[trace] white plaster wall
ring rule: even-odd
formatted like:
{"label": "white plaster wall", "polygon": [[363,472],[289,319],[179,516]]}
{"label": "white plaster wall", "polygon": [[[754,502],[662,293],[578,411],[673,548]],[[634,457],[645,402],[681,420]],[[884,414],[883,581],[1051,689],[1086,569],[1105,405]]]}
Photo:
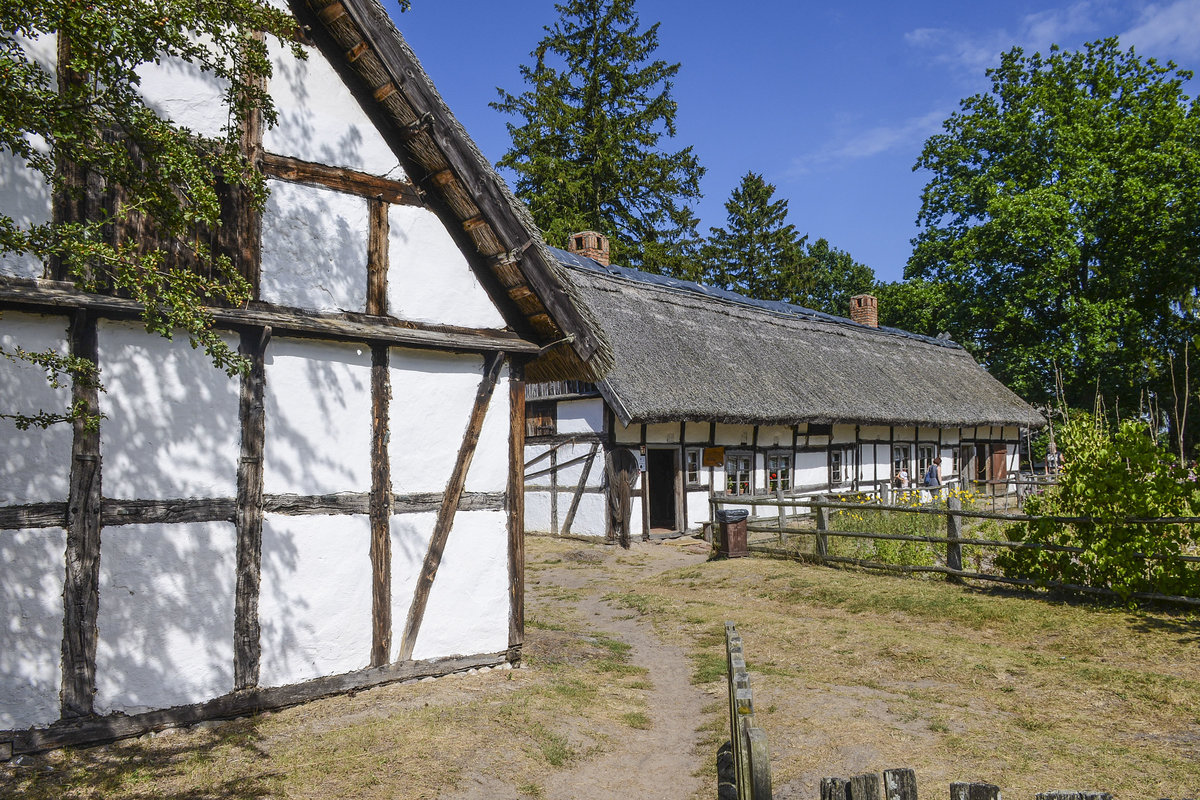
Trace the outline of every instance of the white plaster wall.
{"label": "white plaster wall", "polygon": [[[567,465],[559,468],[557,480],[559,488],[564,488],[577,486],[587,464],[586,460]],[[593,443],[576,443],[562,446],[558,451],[557,460],[560,465],[576,458],[586,458],[592,449]],[[587,486],[601,486],[605,465],[605,455],[602,447],[597,447],[588,476]]]}
{"label": "white plaster wall", "polygon": [[948,428],[942,430],[942,443],[945,444],[955,445],[959,443],[960,439],[960,429],[956,428]]}
{"label": "white plaster wall", "polygon": [[471,511],[457,513],[430,595],[424,618],[412,656],[418,660],[449,656],[499,652],[507,649],[510,611],[506,514],[502,511]]}
{"label": "white plaster wall", "polygon": [[316,48],[307,48],[308,59],[298,61],[288,49],[273,41],[268,43],[273,70],[269,89],[278,111],[278,124],[264,132],[264,145],[267,151],[315,162],[401,179],[404,174],[394,153],[336,72]]}
{"label": "white plaster wall", "polygon": [[835,443],[851,443],[855,441],[855,426],[851,425],[835,424],[832,429],[832,441]]}
{"label": "white plaster wall", "polygon": [[760,447],[791,447],[793,442],[792,429],[787,426],[761,426],[759,429],[759,435],[758,442]]}
{"label": "white plaster wall", "polygon": [[706,443],[709,441],[710,429],[711,427],[709,423],[693,422],[686,422],[684,431],[685,441],[691,443]]}
{"label": "white plaster wall", "polygon": [[218,79],[211,73],[203,72],[197,65],[175,58],[164,58],[156,63],[142,64],[136,71],[142,80],[138,90],[146,104],[159,116],[203,136],[219,137],[230,123],[230,114],[224,98],[228,83]]}
{"label": "white plaster wall", "polygon": [[408,615],[415,592],[417,580],[427,554],[437,516],[436,512],[421,512],[390,517],[389,523],[391,544],[391,594],[392,650],[390,660],[398,660]]}
{"label": "white plaster wall", "polygon": [[631,510],[629,527],[631,537],[641,537],[645,531],[641,497],[639,494],[631,497]]}
{"label": "white plaster wall", "polygon": [[[0,153],[0,215],[9,217],[18,228],[25,229],[50,222],[52,214],[52,191],[43,174],[31,168],[24,159],[6,150]],[[42,261],[29,253],[0,253],[0,275],[28,278],[42,278],[45,271]]]}
{"label": "white plaster wall", "polygon": [[1020,437],[1020,428],[1016,426],[1005,426],[1003,429],[1003,439],[1010,441],[1018,441]]}
{"label": "white plaster wall", "polygon": [[502,492],[507,489],[511,424],[510,415],[510,392],[507,367],[504,367],[491,398],[477,445],[467,476],[465,492]]}
{"label": "white plaster wall", "polygon": [[262,574],[259,614],[262,627],[260,681],[263,686],[281,686],[323,676],[359,670],[369,665],[372,640],[370,538],[370,524],[368,516],[289,516],[266,514],[263,525]]}
{"label": "white plaster wall", "polygon": [[923,427],[918,429],[918,437],[919,441],[928,441],[937,442],[939,438],[940,429]]}
{"label": "white plaster wall", "polygon": [[[240,446],[239,398],[240,380],[215,367],[203,350],[192,348],[185,338],[170,340],[147,333],[141,324],[101,321],[98,334],[99,359],[106,391],[100,394],[100,408],[105,417],[101,425],[101,447],[104,465],[103,488],[106,497],[129,499],[229,497],[236,495],[236,475]],[[237,340],[226,334],[223,339],[236,349]]]}
{"label": "white plaster wall", "polygon": [[912,442],[916,440],[916,428],[909,426],[896,426],[894,429],[894,439],[898,442]]}
{"label": "white plaster wall", "polygon": [[829,478],[827,456],[824,451],[797,453],[793,485],[797,487],[822,486],[827,485]]}
{"label": "white plaster wall", "polygon": [[861,426],[860,431],[860,438],[864,440],[875,440],[886,441],[890,439],[891,435],[891,430],[889,426]]}
{"label": "white plaster wall", "polygon": [[558,434],[583,433],[603,433],[604,401],[600,398],[589,398],[589,399],[560,402],[557,407],[558,429]]}
{"label": "white plaster wall", "polygon": [[547,473],[533,477],[529,477],[530,474],[549,469],[551,464],[549,456],[531,464],[534,458],[542,455],[552,448],[546,446],[539,445],[526,447],[525,451],[526,473],[525,484],[539,486],[549,486],[551,482],[551,473]]}
{"label": "white plaster wall", "polygon": [[200,702],[233,690],[233,648],[232,639],[236,574],[236,529],[231,523],[208,522],[177,525],[130,525],[104,528],[100,564],[98,633],[96,660],[96,705],[99,713],[136,712]]}
{"label": "white plaster wall", "polygon": [[547,491],[527,491],[525,495],[524,512],[524,530],[528,532],[549,532],[551,527],[551,493]]}
{"label": "white plaster wall", "polygon": [[[47,429],[18,430],[12,420],[0,419],[0,442],[4,451],[0,463],[0,504],[63,501],[67,500],[71,453],[72,429],[69,424],[56,424]],[[40,410],[65,412],[70,404],[70,385],[55,389],[50,386],[41,370],[25,362],[14,362],[0,357],[0,408],[9,413],[35,413]],[[30,352],[52,350],[61,354],[67,353],[65,317],[36,315],[7,311],[0,318],[0,346],[11,352],[19,346]]]}
{"label": "white plaster wall", "polygon": [[727,446],[748,445],[753,443],[753,425],[733,425],[717,423],[715,427],[715,441],[718,446]]}
{"label": "white plaster wall", "polygon": [[59,528],[0,531],[0,729],[18,729],[51,723],[59,718],[59,695],[61,684],[61,651],[63,631],[63,593],[66,532]]}
{"label": "white plaster wall", "polygon": [[687,518],[689,529],[699,528],[703,523],[710,520],[711,512],[708,502],[709,494],[707,490],[702,492],[686,491]]}
{"label": "white plaster wall", "polygon": [[641,432],[641,425],[637,424],[632,424],[628,426],[623,426],[619,420],[614,420],[614,435],[616,442],[624,444],[636,444],[640,442]]}
{"label": "white plaster wall", "polygon": [[319,187],[270,179],[268,183],[270,193],[262,220],[262,267],[260,297],[264,302],[324,312],[350,311],[366,312],[368,205],[365,199]]}
{"label": "white plaster wall", "polygon": [[828,446],[831,437],[824,435],[809,435],[807,441],[808,446],[815,447],[824,447]]}
{"label": "white plaster wall", "polygon": [[662,423],[650,424],[646,426],[646,441],[652,443],[678,443],[680,440],[680,427],[679,423]]}
{"label": "white plaster wall", "polygon": [[[573,535],[605,537],[607,532],[607,502],[605,494],[595,493],[583,493],[569,533]],[[561,521],[565,522],[567,510],[569,511],[572,495],[567,494],[564,501],[560,497],[560,511]]]}
{"label": "white plaster wall", "polygon": [[[426,351],[393,348],[390,354],[389,368],[391,387],[389,452],[392,484],[397,494],[444,491],[450,478],[470,415],[482,373],[483,359],[475,355],[455,355]],[[507,415],[507,387],[501,382],[491,402],[504,404]],[[506,464],[507,445],[505,441],[503,452]],[[490,457],[481,452],[476,453],[485,460]],[[471,472],[477,468],[473,462]]]}
{"label": "white plaster wall", "polygon": [[464,255],[436,215],[426,208],[392,205],[389,209],[389,261],[387,297],[388,313],[402,319],[428,323],[487,328],[505,328],[505,322],[492,300],[477,280]]}
{"label": "white plaster wall", "polygon": [[370,462],[371,419],[371,353],[365,345],[331,343],[297,339],[274,338],[266,353],[264,487],[266,493],[309,495],[369,491],[371,485]]}

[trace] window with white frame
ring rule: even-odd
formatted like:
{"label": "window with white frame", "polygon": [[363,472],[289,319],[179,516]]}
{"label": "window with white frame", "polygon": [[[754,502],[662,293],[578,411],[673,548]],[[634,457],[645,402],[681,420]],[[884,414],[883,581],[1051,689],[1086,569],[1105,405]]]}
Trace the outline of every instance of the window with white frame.
{"label": "window with white frame", "polygon": [[781,488],[785,491],[791,489],[791,477],[792,455],[788,453],[775,453],[767,455],[767,489],[773,493]]}
{"label": "window with white frame", "polygon": [[727,484],[727,493],[733,495],[750,495],[753,490],[753,456],[749,454],[730,454],[726,453],[725,467]]}
{"label": "window with white frame", "polygon": [[685,472],[686,482],[689,485],[700,485],[703,473],[702,464],[702,448],[688,448],[685,452],[685,460],[686,468]]}
{"label": "window with white frame", "polygon": [[933,463],[936,453],[936,445],[932,444],[920,444],[918,447],[918,474],[922,479]]}
{"label": "window with white frame", "polygon": [[834,486],[852,482],[854,475],[854,452],[852,448],[835,448],[830,451],[830,484]]}
{"label": "window with white frame", "polygon": [[908,469],[910,465],[910,446],[906,444],[897,444],[893,446],[893,476],[897,474],[902,467]]}

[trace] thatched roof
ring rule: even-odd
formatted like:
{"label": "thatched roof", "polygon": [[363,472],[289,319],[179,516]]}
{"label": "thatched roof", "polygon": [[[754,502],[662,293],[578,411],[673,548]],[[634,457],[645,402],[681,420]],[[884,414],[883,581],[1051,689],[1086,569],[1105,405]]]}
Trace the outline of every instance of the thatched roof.
{"label": "thatched roof", "polygon": [[890,328],[873,328],[789,304],[757,301],[729,292],[613,266],[604,267],[591,260],[558,249],[557,256],[613,347],[616,365],[597,386],[624,424],[683,421],[771,424],[836,423],[946,427],[985,425],[1042,426],[1042,416],[980,367],[962,347],[945,339],[933,339]]}
{"label": "thatched roof", "polygon": [[517,200],[450,111],[424,69],[377,0],[290,0],[292,11],[321,50],[339,68],[400,159],[406,171],[457,240],[484,286],[501,301],[502,311],[516,331],[547,348],[525,369],[529,380],[579,379],[595,380],[612,365],[612,352],[586,306],[581,303],[524,205]]}

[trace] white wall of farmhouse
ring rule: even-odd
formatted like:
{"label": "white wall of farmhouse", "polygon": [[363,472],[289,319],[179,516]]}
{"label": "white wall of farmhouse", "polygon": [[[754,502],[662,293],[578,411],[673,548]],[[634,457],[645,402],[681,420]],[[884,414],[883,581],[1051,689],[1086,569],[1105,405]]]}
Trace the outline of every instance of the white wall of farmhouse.
{"label": "white wall of farmhouse", "polygon": [[557,409],[557,429],[559,434],[591,433],[598,434],[603,432],[604,426],[604,401],[598,397],[579,400],[565,401],[559,403]]}
{"label": "white wall of farmhouse", "polygon": [[[6,151],[0,154],[0,202],[0,215],[11,218],[17,227],[25,228],[50,222],[52,214],[52,191],[43,174],[31,168],[22,157]],[[40,260],[28,253],[2,253],[0,257],[0,275],[27,278],[42,278],[45,266]],[[37,145],[44,151],[44,143],[39,140]]]}
{"label": "white wall of farmhouse", "polygon": [[128,525],[105,528],[101,561],[96,670],[96,706],[98,713],[133,713],[200,702],[233,690],[233,656],[234,590],[236,579],[236,531],[231,523],[210,522],[173,525]]}
{"label": "white wall of farmhouse", "polygon": [[268,513],[263,522],[261,592],[259,602],[262,647],[260,685],[281,686],[331,674],[349,672],[369,666],[372,639],[370,537],[370,524],[367,516],[286,516]]}
{"label": "white wall of farmhouse", "polygon": [[[104,492],[107,497],[129,499],[233,497],[236,493],[236,473],[240,442],[238,383],[213,365],[203,350],[192,348],[183,336],[170,340],[147,334],[141,323],[101,322],[98,331],[99,361],[106,391],[100,394],[102,456],[104,460]],[[226,334],[225,340],[236,349],[237,339]]]}
{"label": "white wall of farmhouse", "polygon": [[273,70],[269,90],[278,112],[278,124],[264,132],[264,146],[268,152],[397,179],[403,178],[404,174],[394,153],[328,61],[315,49],[307,48],[307,59],[300,60],[274,42],[268,42]]}
{"label": "white wall of farmhouse", "polygon": [[54,722],[60,717],[59,698],[61,671],[64,564],[66,533],[61,527],[29,530],[0,531],[0,729],[17,729]]}
{"label": "white wall of farmhouse", "polygon": [[[70,426],[59,424],[46,429],[19,430],[11,419],[0,419],[0,440],[3,444],[3,456],[0,460],[0,504],[63,501],[67,499],[72,433]],[[9,413],[35,414],[39,411],[65,412],[70,404],[70,385],[56,388],[48,383],[42,370],[28,363],[0,358],[0,408]],[[50,351],[66,354],[67,325],[64,317],[34,315],[7,311],[0,320],[0,346],[11,353],[19,346],[30,352]]]}

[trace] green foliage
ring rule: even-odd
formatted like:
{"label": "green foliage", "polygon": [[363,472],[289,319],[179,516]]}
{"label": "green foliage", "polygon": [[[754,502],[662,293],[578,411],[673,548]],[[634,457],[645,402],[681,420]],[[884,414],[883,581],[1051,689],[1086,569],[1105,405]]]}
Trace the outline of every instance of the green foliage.
{"label": "green foliage", "polygon": [[851,297],[856,295],[875,292],[876,280],[874,271],[869,267],[857,261],[847,252],[832,246],[826,239],[820,238],[808,246],[807,253],[808,266],[811,271],[810,288],[806,296],[799,301],[801,305],[842,317],[848,316]]}
{"label": "green foliage", "polygon": [[944,292],[949,333],[979,356],[993,374],[1029,399],[1053,399],[1055,368],[1061,370],[1067,404],[1090,408],[1097,385],[1109,402],[1137,409],[1144,393],[1172,397],[1167,365],[1200,335],[1200,104],[1183,93],[1191,72],[1120,50],[1116,39],[1104,39],[1073,53],[1052,48],[1046,56],[1013,48],[989,74],[992,90],[966,99],[926,145],[914,169],[927,170],[931,176],[923,192],[919,234],[905,276],[933,282]]}
{"label": "green foliage", "polygon": [[910,332],[932,337],[951,330],[949,307],[944,284],[914,278],[906,281],[876,284],[875,291],[879,301],[878,308],[880,325],[899,328]]}
{"label": "green foliage", "polygon": [[[118,291],[144,304],[146,329],[168,337],[182,330],[194,346],[204,346],[216,366],[236,375],[246,365],[214,331],[206,306],[244,304],[250,288],[226,255],[213,250],[201,232],[221,226],[221,187],[242,187],[260,208],[266,197],[264,179],[242,153],[240,138],[243,123],[256,112],[270,124],[275,114],[264,85],[271,68],[262,31],[287,43],[296,24],[289,15],[259,0],[97,0],[87,3],[64,0],[0,0],[0,155],[16,157],[41,176],[55,196],[56,216],[50,223],[22,226],[10,217],[0,215],[0,253],[28,253],[85,290]],[[139,96],[139,67],[167,59],[186,62],[223,85],[230,116],[221,137],[205,138],[158,117]],[[11,349],[2,354],[38,364],[56,381],[58,376],[95,377],[95,368]],[[77,410],[8,416],[23,425],[43,425],[76,417]],[[160,245],[115,240],[111,232],[128,224],[153,232]],[[27,45],[38,40],[57,41],[57,68],[36,62]],[[123,202],[99,207],[95,197],[119,186]]]}
{"label": "green foliage", "polygon": [[513,145],[498,164],[516,173],[515,189],[552,245],[562,246],[570,234],[591,229],[609,235],[613,261],[651,271],[687,275],[690,252],[697,240],[696,219],[686,204],[698,198],[702,168],[690,147],[673,152],[663,151],[663,139],[675,136],[676,105],[671,96],[672,80],[681,65],[651,59],[658,46],[658,23],[643,30],[632,0],[570,0],[555,6],[560,16],[531,54],[535,63],[519,68],[528,88],[518,96],[498,88],[500,98],[492,107],[520,121],[507,126]]}
{"label": "green foliage", "polygon": [[700,255],[705,268],[699,279],[708,285],[741,293],[755,298],[799,301],[812,290],[812,270],[803,253],[804,237],[798,237],[795,226],[785,223],[788,203],[785,199],[774,200],[775,186],[766,182],[761,175],[748,171],[726,202],[727,222],[724,228],[712,228]]}
{"label": "green foliage", "polygon": [[1200,555],[1200,543],[1187,525],[1129,523],[1124,520],[1190,516],[1200,509],[1200,488],[1194,476],[1152,438],[1144,421],[1124,420],[1111,429],[1101,419],[1080,415],[1056,429],[1057,443],[1063,459],[1058,486],[1026,500],[1025,511],[1032,515],[1084,517],[1094,521],[1073,523],[1044,519],[1009,526],[1009,539],[1078,548],[1080,552],[1050,552],[1039,550],[1013,550],[998,556],[997,563],[1007,575],[1109,588],[1127,599],[1132,592],[1153,592],[1200,597],[1200,569],[1194,564],[1145,556]]}

